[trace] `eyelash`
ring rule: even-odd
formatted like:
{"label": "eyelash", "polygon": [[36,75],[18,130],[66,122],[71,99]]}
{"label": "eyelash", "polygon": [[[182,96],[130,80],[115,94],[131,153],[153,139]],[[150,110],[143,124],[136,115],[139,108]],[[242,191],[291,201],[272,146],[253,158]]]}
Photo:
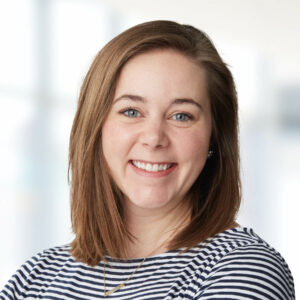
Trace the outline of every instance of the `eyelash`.
{"label": "eyelash", "polygon": [[131,118],[133,117],[125,114],[125,113],[129,111],[135,111],[139,113],[138,110],[133,107],[128,107],[126,108],[121,111],[120,110],[120,114],[124,115],[129,118]]}
{"label": "eyelash", "polygon": [[[194,119],[195,118],[191,115],[190,114],[181,112],[182,113],[177,113],[174,115],[172,116],[181,115],[182,115],[188,118],[188,120],[180,121],[182,122],[186,121],[190,121]],[[178,119],[177,121],[179,121]]]}
{"label": "eyelash", "polygon": [[[140,113],[136,108],[132,107],[128,107],[124,109],[119,113],[129,118],[136,118],[132,116],[129,116],[129,115],[125,113],[130,111],[134,111],[140,114]],[[173,117],[177,115],[183,115],[189,119],[182,121],[177,120],[177,121],[182,122],[184,122],[194,120],[194,118],[191,114],[187,113],[179,112],[181,113],[177,113],[172,116]]]}

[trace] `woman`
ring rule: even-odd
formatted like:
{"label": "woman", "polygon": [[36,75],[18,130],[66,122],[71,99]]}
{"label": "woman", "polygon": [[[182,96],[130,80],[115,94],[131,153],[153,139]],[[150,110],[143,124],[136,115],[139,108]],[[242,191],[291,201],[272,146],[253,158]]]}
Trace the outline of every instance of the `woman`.
{"label": "woman", "polygon": [[239,227],[235,220],[240,201],[237,101],[232,75],[207,36],[193,27],[168,21],[155,21],[138,25],[122,33],[107,44],[96,57],[84,81],[72,129],[70,143],[71,201],[72,222],[75,238],[72,244],[46,250],[25,263],[1,292],[1,299],[43,298],[48,299],[250,299],[294,299],[293,279],[287,265],[280,255],[250,229]]}

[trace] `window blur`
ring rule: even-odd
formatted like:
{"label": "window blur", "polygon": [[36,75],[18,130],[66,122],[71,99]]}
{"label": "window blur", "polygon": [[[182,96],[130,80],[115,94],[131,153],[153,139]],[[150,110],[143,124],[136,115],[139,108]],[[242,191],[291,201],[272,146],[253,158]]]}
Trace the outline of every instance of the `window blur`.
{"label": "window blur", "polygon": [[69,215],[69,189],[67,181],[68,146],[70,130],[75,112],[81,82],[98,50],[114,36],[132,25],[153,19],[168,19],[193,25],[205,31],[211,37],[220,53],[230,67],[236,80],[240,107],[240,135],[243,190],[243,203],[238,221],[243,225],[251,227],[279,251],[286,259],[292,271],[296,284],[300,279],[300,266],[297,252],[299,220],[300,150],[300,20],[296,13],[300,11],[300,3],[296,1],[262,1],[259,7],[251,0],[240,1],[228,0],[221,2],[215,0],[207,1],[187,0],[184,5],[181,1],[164,0],[140,1],[102,0],[12,0],[0,2],[1,53],[0,58],[0,163],[2,170],[0,176],[0,289],[20,265],[31,256],[46,248],[67,243],[73,240]]}

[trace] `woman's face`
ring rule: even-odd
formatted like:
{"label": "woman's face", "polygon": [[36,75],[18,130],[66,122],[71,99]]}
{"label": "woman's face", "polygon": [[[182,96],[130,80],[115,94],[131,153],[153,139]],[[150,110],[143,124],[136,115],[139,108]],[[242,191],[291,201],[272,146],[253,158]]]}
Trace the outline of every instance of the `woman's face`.
{"label": "woman's face", "polygon": [[149,52],[133,57],[122,69],[117,85],[112,106],[102,129],[102,142],[104,155],[110,169],[111,175],[118,186],[127,197],[126,203],[134,207],[146,209],[159,209],[175,207],[184,197],[202,170],[207,158],[211,133],[211,116],[210,105],[206,89],[205,70],[190,59],[174,50],[164,49]]}

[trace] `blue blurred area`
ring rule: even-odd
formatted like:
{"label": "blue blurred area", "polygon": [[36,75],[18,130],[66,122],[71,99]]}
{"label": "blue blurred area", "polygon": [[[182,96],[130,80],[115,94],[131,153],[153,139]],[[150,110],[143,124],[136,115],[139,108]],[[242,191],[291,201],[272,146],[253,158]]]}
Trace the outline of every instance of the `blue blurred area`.
{"label": "blue blurred area", "polygon": [[[32,255],[48,247],[71,242],[72,235],[69,213],[69,190],[67,179],[68,145],[71,126],[75,112],[80,85],[96,53],[115,35],[134,24],[153,19],[169,19],[194,25],[207,32],[212,38],[224,59],[230,66],[235,78],[240,101],[240,123],[243,189],[244,199],[239,218],[241,224],[252,227],[283,254],[291,268],[296,282],[300,280],[300,268],[295,241],[299,228],[300,140],[300,38],[294,34],[300,30],[300,19],[294,20],[294,11],[300,8],[299,2],[291,1],[289,7],[262,0],[263,6],[256,10],[250,0],[239,2],[230,0],[222,2],[189,0],[186,5],[175,1],[146,1],[142,4],[136,1],[56,0],[43,1],[37,0],[13,0],[0,3],[1,54],[0,59],[0,124],[1,132],[0,147],[1,151],[0,160],[2,171],[0,175],[0,288],[7,281],[16,268]],[[277,32],[279,15],[285,21]]]}

